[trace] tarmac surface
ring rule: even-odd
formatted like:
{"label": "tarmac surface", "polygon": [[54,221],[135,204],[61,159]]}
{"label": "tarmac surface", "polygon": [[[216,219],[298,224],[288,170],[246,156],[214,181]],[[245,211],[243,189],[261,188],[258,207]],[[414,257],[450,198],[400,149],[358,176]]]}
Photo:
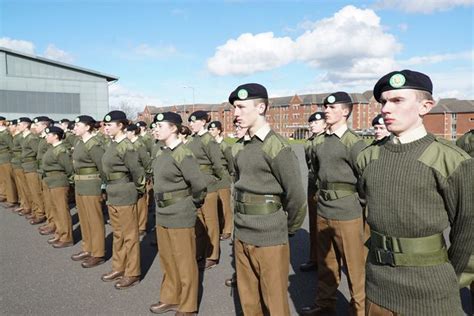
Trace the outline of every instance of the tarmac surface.
{"label": "tarmac surface", "polygon": [[[102,282],[99,276],[111,270],[112,233],[110,225],[106,225],[106,262],[102,265],[89,269],[82,268],[79,262],[75,262],[70,259],[71,255],[80,251],[81,240],[79,223],[75,208],[71,208],[75,246],[56,250],[45,242],[51,236],[40,236],[36,226],[32,226],[23,218],[0,206],[0,315],[152,315],[148,307],[158,301],[162,275],[157,254],[157,247],[150,244],[155,238],[155,231],[150,231],[141,242],[141,257],[142,279],[140,284],[127,290],[116,290],[111,283]],[[224,280],[232,275],[231,245],[230,241],[222,241],[221,246],[221,258],[218,266],[202,273],[200,277],[199,306],[199,315],[242,315],[237,290],[224,286]],[[290,238],[290,250],[291,256],[288,292],[291,315],[297,315],[301,307],[313,304],[316,293],[316,272],[299,272],[298,266],[309,258],[309,248],[308,217],[303,226],[294,237]],[[338,293],[337,315],[347,315],[348,301],[350,297],[344,274]],[[472,315],[469,292],[464,289],[462,293],[464,311],[468,315]],[[302,146],[296,146],[297,157],[304,162]],[[307,173],[305,165],[300,163],[303,179]],[[151,230],[154,223],[154,217],[150,213],[149,224]],[[162,315],[174,315],[173,311]]]}

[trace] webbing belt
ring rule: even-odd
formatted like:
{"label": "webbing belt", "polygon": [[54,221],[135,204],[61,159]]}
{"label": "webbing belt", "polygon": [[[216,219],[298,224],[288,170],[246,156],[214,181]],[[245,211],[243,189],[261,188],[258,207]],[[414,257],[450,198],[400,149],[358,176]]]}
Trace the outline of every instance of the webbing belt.
{"label": "webbing belt", "polygon": [[441,233],[425,237],[413,238],[400,238],[384,235],[372,230],[371,232],[369,257],[372,263],[395,266],[432,266],[448,262],[448,256],[445,241]]}
{"label": "webbing belt", "polygon": [[119,180],[128,176],[128,173],[122,172],[113,172],[107,175],[107,180],[110,181]]}
{"label": "webbing belt", "polygon": [[98,174],[89,174],[81,175],[77,174],[74,176],[74,180],[96,180],[100,179],[100,175]]}
{"label": "webbing belt", "polygon": [[27,158],[23,158],[22,161],[23,162],[35,162],[36,160],[36,158],[32,157],[25,157]]}
{"label": "webbing belt", "polygon": [[235,190],[234,197],[236,201],[243,203],[257,204],[274,203],[281,203],[281,201],[280,196],[276,195],[271,195],[273,194],[267,195],[253,194],[248,192],[244,192],[239,190]]}
{"label": "webbing belt", "polygon": [[81,175],[87,175],[98,174],[99,171],[98,170],[96,167],[85,167],[83,168],[78,168],[80,169],[76,170],[76,174]]}
{"label": "webbing belt", "polygon": [[357,192],[355,184],[346,183],[334,182],[320,182],[320,195],[326,200],[334,200],[342,198],[353,194]]}
{"label": "webbing belt", "polygon": [[169,206],[174,204],[186,198],[192,194],[191,190],[189,189],[183,189],[185,190],[180,190],[171,192],[167,192],[155,193],[155,198],[157,202],[157,205],[161,208]]}
{"label": "webbing belt", "polygon": [[242,214],[251,215],[266,215],[271,214],[276,212],[281,208],[281,204],[279,203],[254,204],[247,204],[237,201],[235,203],[235,211]]}
{"label": "webbing belt", "polygon": [[199,168],[201,172],[208,174],[213,174],[213,172],[212,165],[199,165]]}
{"label": "webbing belt", "polygon": [[66,173],[61,171],[48,171],[50,172],[45,172],[45,175],[48,177],[53,176],[66,175]]}

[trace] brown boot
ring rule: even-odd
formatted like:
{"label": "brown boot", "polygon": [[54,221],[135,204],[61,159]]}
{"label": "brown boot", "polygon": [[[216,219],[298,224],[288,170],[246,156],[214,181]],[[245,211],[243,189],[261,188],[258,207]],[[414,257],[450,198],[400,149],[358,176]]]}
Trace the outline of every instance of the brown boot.
{"label": "brown boot", "polygon": [[39,233],[42,235],[50,235],[55,233],[55,229],[52,225],[51,227],[47,227],[43,229],[39,229]]}
{"label": "brown boot", "polygon": [[28,214],[25,214],[25,219],[30,220],[34,219],[35,217],[36,219],[36,215],[32,212]]}
{"label": "brown boot", "polygon": [[84,268],[92,268],[100,265],[104,263],[105,261],[103,257],[95,257],[91,256],[87,258],[81,263],[81,266]]}
{"label": "brown boot", "polygon": [[37,225],[45,222],[46,221],[46,217],[33,217],[35,218],[31,219],[29,223],[32,225]]}
{"label": "brown boot", "polygon": [[178,304],[168,304],[159,302],[154,304],[153,303],[150,307],[150,310],[152,313],[159,314],[165,313],[169,311],[176,311],[179,306]]}
{"label": "brown boot", "polygon": [[124,276],[122,279],[117,282],[114,286],[115,288],[120,290],[125,289],[132,287],[136,285],[140,282],[140,277],[138,276],[131,276],[133,277]]}
{"label": "brown boot", "polygon": [[90,252],[80,251],[81,252],[72,255],[71,258],[74,261],[81,261],[90,257],[91,255],[91,253]]}
{"label": "brown boot", "polygon": [[48,244],[52,244],[51,245],[53,244],[57,241],[59,241],[59,237],[57,236],[53,236],[53,237],[47,240]]}
{"label": "brown boot", "polygon": [[55,248],[64,248],[73,246],[73,242],[72,241],[68,242],[64,242],[64,241],[57,240],[56,242],[52,243],[52,246]]}
{"label": "brown boot", "polygon": [[107,282],[119,280],[123,277],[124,273],[124,272],[115,271],[111,271],[107,273],[102,275],[101,278],[102,281]]}

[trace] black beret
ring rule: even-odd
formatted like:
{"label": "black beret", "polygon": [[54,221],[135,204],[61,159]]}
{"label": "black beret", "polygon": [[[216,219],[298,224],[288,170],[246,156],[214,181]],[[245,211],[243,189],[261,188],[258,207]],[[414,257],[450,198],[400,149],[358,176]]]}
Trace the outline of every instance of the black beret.
{"label": "black beret", "polygon": [[414,71],[408,70],[404,70],[400,71],[396,71],[388,73],[378,80],[374,87],[373,93],[375,98],[379,103],[382,93],[386,91],[402,89],[409,89],[426,91],[432,94],[433,89],[433,85],[431,79],[426,75],[422,73]]}
{"label": "black beret", "polygon": [[76,118],[74,122],[77,123],[81,122],[84,123],[88,123],[95,124],[96,122],[96,121],[93,117],[86,115],[81,115],[77,117]]}
{"label": "black beret", "polygon": [[124,120],[128,120],[125,113],[123,111],[116,110],[109,112],[106,116],[105,114],[103,121],[106,122],[120,121]]}
{"label": "black beret", "polygon": [[317,121],[317,120],[321,120],[325,119],[325,113],[323,112],[316,112],[312,114],[311,114],[308,119],[308,122]]}
{"label": "black beret", "polygon": [[0,121],[6,120],[7,119],[3,116],[0,116]]}
{"label": "black beret", "polygon": [[139,129],[139,127],[135,124],[130,124],[132,125],[127,126],[126,131],[135,131]]}
{"label": "black beret", "polygon": [[162,112],[164,113],[159,113],[155,116],[154,121],[155,123],[160,122],[168,122],[179,125],[182,124],[182,119],[180,115],[176,113],[172,112]]}
{"label": "black beret", "polygon": [[384,120],[381,114],[379,114],[373,118],[372,122],[372,126],[379,125],[385,125]]}
{"label": "black beret", "polygon": [[146,127],[147,126],[146,122],[142,121],[138,121],[136,124],[136,126],[142,127]]}
{"label": "black beret", "polygon": [[248,83],[239,86],[230,94],[229,99],[229,103],[233,104],[237,100],[246,100],[263,98],[264,99],[268,99],[268,95],[267,91],[265,87],[259,84],[255,83]]}
{"label": "black beret", "polygon": [[199,120],[203,120],[208,121],[208,113],[205,111],[196,111],[191,114],[191,115],[188,119],[189,122]]}
{"label": "black beret", "polygon": [[70,121],[70,120],[66,118],[62,118],[64,119],[59,120],[59,124],[60,122],[61,124],[64,123],[69,123]]}
{"label": "black beret", "polygon": [[47,128],[46,127],[45,131],[48,135],[48,133],[52,133],[57,135],[59,139],[62,139],[64,136],[64,130],[59,127],[55,126],[51,126]]}
{"label": "black beret", "polygon": [[35,117],[33,120],[34,123],[43,122],[51,122],[51,119],[45,116],[37,116],[39,117]]}
{"label": "black beret", "polygon": [[18,120],[19,123],[24,122],[28,123],[32,123],[31,119],[27,117],[20,117]]}
{"label": "black beret", "polygon": [[215,128],[222,129],[222,125],[220,121],[213,121],[209,124],[208,128]]}
{"label": "black beret", "polygon": [[345,92],[340,91],[331,94],[326,97],[323,102],[324,105],[342,103],[352,103],[352,100],[349,94]]}
{"label": "black beret", "polygon": [[13,125],[17,125],[18,123],[18,119],[14,119],[10,121],[10,124]]}

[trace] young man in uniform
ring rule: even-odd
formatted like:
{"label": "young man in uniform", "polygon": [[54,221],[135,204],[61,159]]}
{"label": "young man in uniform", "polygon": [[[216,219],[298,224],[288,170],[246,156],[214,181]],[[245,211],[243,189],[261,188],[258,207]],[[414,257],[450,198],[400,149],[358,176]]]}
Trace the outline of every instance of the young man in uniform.
{"label": "young man in uniform", "polygon": [[379,114],[373,118],[372,122],[372,126],[374,129],[375,136],[375,140],[378,141],[390,135],[390,133],[387,129],[385,125],[384,120],[381,114]]}
{"label": "young man in uniform", "polygon": [[267,89],[259,84],[252,83],[239,86],[229,95],[229,101],[234,107],[234,116],[239,126],[248,129],[249,140],[244,142],[239,151],[234,154],[236,175],[234,202],[235,208],[235,238],[234,245],[238,290],[244,315],[261,315],[265,307],[271,315],[289,315],[288,295],[289,251],[288,235],[294,234],[302,225],[305,215],[307,206],[297,158],[286,139],[274,132],[264,118],[268,107]]}
{"label": "young man in uniform", "polygon": [[305,272],[312,271],[317,269],[317,245],[316,226],[317,204],[317,186],[316,177],[313,166],[314,164],[311,153],[312,153],[313,142],[316,137],[317,136],[325,131],[327,125],[326,125],[324,112],[315,112],[309,116],[308,121],[312,135],[307,140],[304,145],[305,151],[305,156],[308,168],[308,176],[307,197],[309,221],[310,239],[310,256],[308,261],[300,266],[300,271]]}
{"label": "young man in uniform", "polygon": [[13,145],[12,136],[9,131],[7,127],[7,122],[5,117],[0,116],[0,185],[5,190],[6,200],[5,206],[9,208],[13,208],[17,206],[18,201],[18,197],[16,187],[12,166],[10,161],[11,159]]}
{"label": "young man in uniform", "polygon": [[[369,208],[368,221],[371,231],[370,248],[366,267],[367,315],[462,315],[458,281],[463,281],[465,286],[472,280],[473,274],[471,257],[474,246],[474,162],[466,153],[449,142],[426,132],[422,119],[435,105],[432,95],[432,81],[425,74],[408,70],[390,72],[381,78],[374,87],[374,98],[383,105],[381,110],[387,129],[394,135],[366,148],[358,157],[357,164]],[[449,225],[451,229],[449,237],[451,245],[448,250],[442,233]]]}
{"label": "young man in uniform", "polygon": [[303,308],[302,315],[310,315],[331,314],[335,313],[337,289],[340,281],[342,264],[347,268],[347,277],[351,295],[350,314],[357,315],[364,315],[364,305],[365,299],[364,282],[365,274],[364,270],[365,258],[363,231],[363,213],[356,187],[357,179],[355,164],[357,156],[366,145],[364,141],[347,126],[347,122],[352,110],[352,100],[346,92],[335,92],[324,99],[325,116],[328,127],[326,132],[316,137],[313,143],[314,170],[317,175],[319,194],[317,206],[318,278],[316,305]]}

